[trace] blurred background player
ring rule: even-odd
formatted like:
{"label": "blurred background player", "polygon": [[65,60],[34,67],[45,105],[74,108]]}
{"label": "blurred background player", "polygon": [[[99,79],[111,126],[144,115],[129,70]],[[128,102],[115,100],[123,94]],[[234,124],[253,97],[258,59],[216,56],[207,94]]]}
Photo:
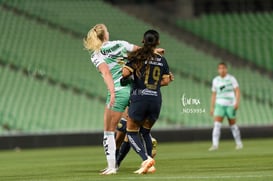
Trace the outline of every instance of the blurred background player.
{"label": "blurred background player", "polygon": [[104,133],[103,144],[108,165],[106,170],[104,170],[101,174],[105,175],[116,174],[116,159],[115,153],[116,149],[115,136],[115,130],[118,123],[121,118],[123,112],[128,105],[130,93],[131,88],[130,85],[126,86],[120,86],[120,80],[122,76],[122,67],[120,64],[120,60],[126,58],[128,52],[134,51],[138,49],[138,47],[125,41],[109,41],[109,33],[106,26],[103,24],[98,24],[91,28],[84,40],[84,47],[88,50],[92,52],[91,59],[92,62],[96,67],[102,75],[104,81],[107,86],[108,92],[106,104],[104,114]]}
{"label": "blurred background player", "polygon": [[[142,174],[147,173],[149,169],[154,168],[155,160],[151,158],[152,150],[152,143],[150,131],[156,120],[158,119],[160,112],[162,100],[160,88],[161,86],[168,85],[171,80],[169,72],[169,68],[166,59],[160,55],[155,53],[154,51],[157,45],[159,45],[159,35],[157,31],[153,30],[149,30],[144,33],[143,42],[143,47],[132,53],[128,57],[129,61],[123,69],[122,75],[124,80],[125,79],[133,74],[132,90],[130,98],[129,117],[127,121],[127,134],[130,144],[143,161],[141,165],[141,168],[134,172],[135,173]],[[139,136],[140,128],[145,144],[146,150]]]}
{"label": "blurred background player", "polygon": [[243,145],[241,140],[240,131],[237,125],[236,126],[236,121],[235,116],[239,106],[240,98],[240,92],[238,83],[235,77],[229,74],[228,75],[227,65],[224,63],[218,63],[218,71],[219,75],[213,79],[212,88],[211,105],[210,112],[214,117],[214,126],[212,134],[212,145],[209,149],[209,151],[213,151],[218,149],[219,145],[219,141],[221,133],[221,127],[223,119],[227,117],[236,145],[236,149],[242,149]]}

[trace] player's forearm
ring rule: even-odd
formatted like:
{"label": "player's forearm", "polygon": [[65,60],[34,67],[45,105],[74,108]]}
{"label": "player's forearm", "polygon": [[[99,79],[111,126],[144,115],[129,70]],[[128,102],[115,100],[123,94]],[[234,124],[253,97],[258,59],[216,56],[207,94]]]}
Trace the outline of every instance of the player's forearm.
{"label": "player's forearm", "polygon": [[209,108],[214,109],[215,105],[216,95],[215,93],[212,93],[211,100],[211,107]]}
{"label": "player's forearm", "polygon": [[129,77],[132,73],[129,69],[129,67],[125,67],[127,66],[123,67],[122,72],[122,77],[125,78]]}
{"label": "player's forearm", "polygon": [[238,106],[240,102],[240,91],[238,87],[235,91],[236,103]]}
{"label": "player's forearm", "polygon": [[168,85],[170,81],[168,81],[164,79],[162,80],[161,81],[160,85],[163,86],[168,86]]}
{"label": "player's forearm", "polygon": [[170,82],[174,80],[173,74],[171,73],[167,75],[164,75],[160,83],[161,86],[168,86]]}
{"label": "player's forearm", "polygon": [[110,93],[110,94],[114,94],[115,90],[114,89],[114,84],[112,76],[110,72],[105,72],[103,75],[104,81]]}

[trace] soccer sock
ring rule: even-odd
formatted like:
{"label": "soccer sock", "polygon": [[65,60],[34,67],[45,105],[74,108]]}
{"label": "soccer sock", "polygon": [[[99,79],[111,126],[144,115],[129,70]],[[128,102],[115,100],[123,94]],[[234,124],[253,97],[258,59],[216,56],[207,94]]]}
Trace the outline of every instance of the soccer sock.
{"label": "soccer sock", "polygon": [[104,135],[103,144],[106,157],[108,165],[108,168],[115,168],[116,163],[116,159],[115,154],[116,149],[115,136],[114,138],[115,132],[111,131],[104,131]]}
{"label": "soccer sock", "polygon": [[128,141],[124,141],[121,146],[120,149],[120,150],[117,157],[117,166],[120,166],[121,163],[128,153],[130,149],[130,147],[131,147],[129,142]]}
{"label": "soccer sock", "polygon": [[142,159],[143,161],[149,158],[148,157],[148,156],[144,147],[139,136],[138,132],[136,131],[128,131],[127,129],[127,133],[128,139],[129,141],[131,146]]}
{"label": "soccer sock", "polygon": [[140,130],[140,132],[142,135],[146,149],[148,155],[152,157],[152,141],[150,131],[151,130],[143,127],[141,127]]}
{"label": "soccer sock", "polygon": [[117,160],[120,150],[120,148],[116,148],[116,150],[115,154],[116,160]]}
{"label": "soccer sock", "polygon": [[219,147],[217,146],[219,146],[219,142],[221,131],[221,123],[216,121],[214,122],[214,126],[212,134],[212,138],[213,146]]}
{"label": "soccer sock", "polygon": [[235,124],[234,124],[230,126],[231,130],[232,133],[236,143],[236,145],[242,145],[242,143],[240,133],[239,127]]}

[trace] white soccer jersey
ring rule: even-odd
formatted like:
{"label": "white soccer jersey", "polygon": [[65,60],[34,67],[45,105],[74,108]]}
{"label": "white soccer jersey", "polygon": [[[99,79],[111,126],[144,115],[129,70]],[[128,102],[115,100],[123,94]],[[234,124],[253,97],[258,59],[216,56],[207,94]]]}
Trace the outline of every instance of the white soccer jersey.
{"label": "white soccer jersey", "polygon": [[223,78],[220,76],[215,77],[213,80],[212,87],[212,91],[215,92],[216,92],[216,104],[227,106],[233,106],[235,103],[236,102],[234,89],[238,87],[239,86],[237,81],[234,76],[228,74]]}
{"label": "white soccer jersey", "polygon": [[126,62],[127,53],[132,51],[134,46],[134,45],[124,41],[116,40],[118,41],[110,41],[103,43],[103,44],[99,52],[94,52],[91,56],[91,62],[97,67],[97,69],[100,64],[105,62],[108,66],[112,75],[114,81],[115,89],[116,91],[125,88],[120,85],[120,80],[122,76],[122,67]]}

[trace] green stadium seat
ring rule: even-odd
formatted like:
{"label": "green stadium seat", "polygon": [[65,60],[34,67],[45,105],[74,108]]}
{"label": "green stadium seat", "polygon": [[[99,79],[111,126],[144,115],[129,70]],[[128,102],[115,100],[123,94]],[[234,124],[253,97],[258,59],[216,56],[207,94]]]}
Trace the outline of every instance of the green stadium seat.
{"label": "green stadium seat", "polygon": [[[1,26],[0,33],[4,37],[0,41],[0,58],[29,71],[33,73],[38,72],[62,83],[73,86],[99,97],[105,97],[106,89],[101,77],[90,61],[90,57],[87,52],[83,50],[82,39],[92,25],[102,22],[108,26],[111,39],[123,39],[141,45],[142,33],[150,28],[156,28],[122,12],[116,8],[99,0],[91,1],[57,0],[53,1],[47,0],[2,0],[0,3],[4,3],[35,16],[69,29],[82,35],[82,37],[72,36],[59,30],[7,10],[1,9],[0,14],[0,22]],[[57,86],[52,86],[45,81],[37,81],[32,76],[26,77],[17,72],[12,72],[9,68],[0,68],[0,84],[5,90],[0,103],[0,115],[9,115],[9,117],[0,120],[1,125],[3,120],[10,119],[9,123],[14,130],[20,130],[24,132],[59,131],[93,131],[102,129],[102,123],[104,103],[96,99],[86,99],[83,95],[64,90]],[[221,60],[201,52],[182,42],[178,41],[173,37],[161,31],[161,46],[166,49],[166,57],[170,66],[170,70],[175,73],[175,81],[168,87],[162,88],[163,96],[163,103],[161,115],[156,125],[157,129],[184,127],[208,127],[212,125],[212,119],[209,114],[211,88],[203,82],[211,82],[213,77],[217,75],[216,66]],[[272,95],[273,89],[272,80],[246,68],[229,65],[230,73],[235,75],[239,82],[242,92],[251,98],[243,97],[238,117],[240,125],[264,125],[272,123],[269,101],[273,101]],[[233,22],[234,18],[236,24],[241,24],[244,18],[239,20],[235,17],[242,17],[238,14],[230,15],[206,15],[196,22],[185,22],[184,26],[193,29],[199,26],[198,23],[209,23],[214,31],[207,27],[201,30],[197,28],[200,34],[209,34],[210,41],[220,41],[219,46],[225,47],[225,42],[231,49],[243,49],[242,54],[246,54],[254,50],[250,47],[244,48],[248,39],[242,36],[235,41],[229,39],[241,30],[236,25],[234,30],[227,24],[221,22]],[[200,108],[204,108],[206,112],[201,114],[191,114],[182,112],[181,98],[183,94],[201,100]],[[250,34],[245,27],[241,35]],[[257,99],[266,100],[265,102],[257,102]],[[225,37],[218,35],[230,33]],[[272,57],[272,53],[267,55]]]}
{"label": "green stadium seat", "polygon": [[[233,53],[246,59],[268,70],[273,71],[273,64],[269,62],[273,59],[272,52],[272,47],[270,41],[272,44],[272,23],[273,13],[266,12],[264,13],[244,13],[240,14],[236,13],[230,14],[222,14],[204,15],[200,17],[193,20],[179,20],[177,23],[178,25],[187,29],[191,31],[197,35],[202,37],[216,44],[221,47],[226,49]],[[238,43],[241,45],[237,47]]]}

